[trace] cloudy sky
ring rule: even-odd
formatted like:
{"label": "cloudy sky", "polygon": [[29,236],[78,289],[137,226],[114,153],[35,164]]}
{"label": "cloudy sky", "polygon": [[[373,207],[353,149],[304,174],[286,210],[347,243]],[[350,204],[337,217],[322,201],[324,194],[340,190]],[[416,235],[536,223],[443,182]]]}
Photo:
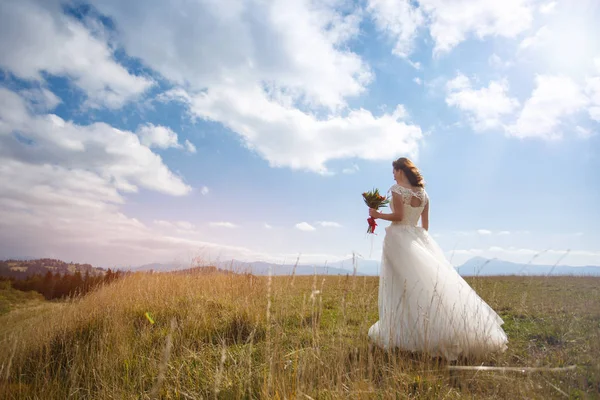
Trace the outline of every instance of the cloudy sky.
{"label": "cloudy sky", "polygon": [[380,258],[382,236],[365,236],[367,211],[359,194],[374,187],[386,191],[392,183],[391,160],[401,156],[413,157],[424,174],[431,201],[431,232],[456,265],[475,255],[524,262],[600,265],[600,27],[600,5],[597,1],[477,0],[272,0],[82,1],[39,0],[0,0],[0,257],[53,257],[104,266],[185,260],[191,258],[293,261],[299,253],[303,262],[337,261],[356,251],[366,259]]}

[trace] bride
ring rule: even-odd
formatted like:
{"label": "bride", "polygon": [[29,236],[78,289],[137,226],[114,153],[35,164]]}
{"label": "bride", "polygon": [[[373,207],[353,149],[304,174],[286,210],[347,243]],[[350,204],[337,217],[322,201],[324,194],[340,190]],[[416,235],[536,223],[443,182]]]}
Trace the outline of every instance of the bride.
{"label": "bride", "polygon": [[[396,183],[390,189],[392,196],[390,203],[391,213],[385,214],[371,208],[369,216],[393,222],[386,229],[382,255],[378,302],[379,320],[369,328],[368,335],[377,345],[385,349],[397,347],[404,350],[424,352],[451,360],[461,357],[480,357],[492,352],[506,350],[507,336],[502,328],[503,320],[476,293],[460,275],[445,257],[441,249],[428,233],[430,201],[424,187],[424,180],[416,167],[408,158],[400,158],[393,162],[393,172]],[[422,227],[417,226],[420,218]]]}

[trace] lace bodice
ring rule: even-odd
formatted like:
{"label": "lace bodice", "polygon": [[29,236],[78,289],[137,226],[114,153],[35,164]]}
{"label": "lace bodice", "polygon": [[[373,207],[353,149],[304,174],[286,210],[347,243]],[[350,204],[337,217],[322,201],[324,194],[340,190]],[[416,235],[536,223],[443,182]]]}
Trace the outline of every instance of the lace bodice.
{"label": "lace bodice", "polygon": [[[402,220],[394,223],[397,224],[417,226],[420,217],[429,199],[427,193],[423,188],[415,189],[410,189],[397,184],[394,184],[389,190],[389,192],[394,192],[402,196],[404,208],[404,216]],[[394,213],[393,201],[390,201],[390,208]]]}

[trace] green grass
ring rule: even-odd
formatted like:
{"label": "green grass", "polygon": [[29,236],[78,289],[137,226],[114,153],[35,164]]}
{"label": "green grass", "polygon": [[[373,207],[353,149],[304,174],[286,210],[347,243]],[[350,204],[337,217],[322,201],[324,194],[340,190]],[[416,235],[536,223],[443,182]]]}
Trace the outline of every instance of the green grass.
{"label": "green grass", "polygon": [[[413,398],[436,399],[482,398],[499,399],[536,398],[600,398],[600,279],[580,277],[533,278],[529,277],[477,278],[467,279],[477,291],[504,318],[510,346],[505,353],[488,357],[479,364],[498,366],[545,367],[577,366],[576,370],[558,373],[541,372],[528,374],[510,372],[450,371],[445,362],[398,351],[387,353],[371,346],[367,338],[368,327],[377,320],[377,277],[296,277],[293,285],[290,277],[274,277],[270,283],[268,277],[144,275],[140,274],[125,278],[77,300],[61,303],[42,303],[36,308],[16,309],[0,317],[0,348],[9,350],[0,352],[0,398],[83,399],[198,398],[296,398],[311,399],[354,398]],[[149,313],[154,324],[144,315]]]}
{"label": "green grass", "polygon": [[18,307],[29,306],[35,303],[38,303],[44,301],[43,295],[33,291],[27,292],[23,292],[12,288],[9,281],[0,281],[0,316],[5,314]]}

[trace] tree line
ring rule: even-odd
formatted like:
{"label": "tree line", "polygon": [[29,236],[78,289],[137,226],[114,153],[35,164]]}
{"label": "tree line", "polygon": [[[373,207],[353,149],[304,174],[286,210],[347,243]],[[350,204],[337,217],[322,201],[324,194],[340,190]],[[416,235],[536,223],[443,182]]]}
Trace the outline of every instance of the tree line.
{"label": "tree line", "polygon": [[112,282],[128,274],[119,270],[113,271],[109,268],[103,276],[91,275],[87,271],[82,275],[80,271],[70,274],[53,273],[49,271],[45,274],[35,274],[23,279],[18,279],[11,277],[2,277],[0,280],[6,280],[11,282],[11,286],[15,289],[23,291],[35,291],[42,294],[47,300],[60,299],[80,295],[84,295],[100,285]]}

